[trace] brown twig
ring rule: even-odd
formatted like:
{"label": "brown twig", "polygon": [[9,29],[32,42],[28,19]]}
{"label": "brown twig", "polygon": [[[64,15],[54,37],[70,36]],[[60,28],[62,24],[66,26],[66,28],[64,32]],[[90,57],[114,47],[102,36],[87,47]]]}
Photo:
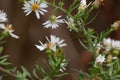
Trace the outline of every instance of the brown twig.
{"label": "brown twig", "polygon": [[9,75],[15,78],[16,78],[16,74],[7,70],[0,66],[0,71]]}

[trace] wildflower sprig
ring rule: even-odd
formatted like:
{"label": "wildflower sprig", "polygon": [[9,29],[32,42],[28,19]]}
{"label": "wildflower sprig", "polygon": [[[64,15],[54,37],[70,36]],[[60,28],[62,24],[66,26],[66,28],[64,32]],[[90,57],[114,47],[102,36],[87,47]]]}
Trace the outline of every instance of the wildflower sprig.
{"label": "wildflower sprig", "polygon": [[101,79],[99,80],[118,80],[116,79],[120,78],[119,71],[120,73],[120,67],[119,69],[120,62],[119,62],[120,60],[118,56],[119,56],[120,52],[119,45],[120,41],[110,39],[109,37],[108,39],[104,39],[103,42],[100,43],[102,43],[99,50],[103,49],[102,50],[96,57],[95,62],[94,64],[93,62],[93,66],[90,70],[90,76],[88,76],[92,79],[91,80],[97,79],[95,78],[98,77]]}
{"label": "wildflower sprig", "polygon": [[[66,60],[62,51],[62,47],[66,46],[66,42],[65,44],[63,39],[60,40],[60,38],[53,35],[52,36],[51,34],[50,39],[47,37],[45,38],[49,41],[48,42],[44,44],[40,41],[40,44],[42,45],[35,45],[40,51],[45,50],[46,54],[48,57],[48,64],[47,64],[49,69],[49,73],[46,72],[40,65],[36,65],[37,70],[39,70],[41,74],[43,74],[44,75],[42,79],[45,80],[49,79],[50,80],[53,78],[57,77],[57,76],[61,77],[67,74],[69,74],[64,72],[66,69],[66,67],[68,63],[68,61]],[[35,71],[34,73],[36,76],[36,77],[40,79],[37,75],[38,74],[35,74]],[[46,61],[45,62],[46,64]],[[59,73],[60,72],[62,73]]]}

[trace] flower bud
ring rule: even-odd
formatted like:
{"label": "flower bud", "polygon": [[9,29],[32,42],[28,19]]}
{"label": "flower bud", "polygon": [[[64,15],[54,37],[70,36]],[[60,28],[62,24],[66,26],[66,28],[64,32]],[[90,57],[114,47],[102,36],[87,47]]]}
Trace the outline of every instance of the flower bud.
{"label": "flower bud", "polygon": [[120,20],[115,22],[110,26],[115,30],[117,30],[119,28],[120,24]]}
{"label": "flower bud", "polygon": [[93,6],[97,8],[98,8],[103,4],[104,0],[96,0],[93,2]]}
{"label": "flower bud", "polygon": [[118,51],[120,50],[114,49],[112,50],[113,56],[118,56],[120,52]]}
{"label": "flower bud", "polygon": [[110,52],[107,50],[106,50],[102,52],[104,53],[102,54],[108,55]]}
{"label": "flower bud", "polygon": [[97,75],[90,80],[104,80],[99,76]]}
{"label": "flower bud", "polygon": [[107,57],[106,63],[107,62],[108,63],[112,62],[113,55],[111,54],[110,53]]}

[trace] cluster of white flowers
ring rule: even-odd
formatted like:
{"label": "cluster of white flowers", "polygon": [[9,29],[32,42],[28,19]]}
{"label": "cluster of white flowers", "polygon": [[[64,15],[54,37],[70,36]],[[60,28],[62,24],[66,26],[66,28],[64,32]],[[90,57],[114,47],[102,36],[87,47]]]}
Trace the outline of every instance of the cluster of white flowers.
{"label": "cluster of white flowers", "polygon": [[[28,0],[30,1],[25,1],[23,5],[23,8],[22,8],[26,14],[26,16],[30,14],[31,12],[35,12],[35,14],[38,20],[39,18],[40,20],[40,14],[42,15],[46,14],[44,13],[48,11],[45,9],[49,6],[48,5],[46,1],[44,0]],[[40,45],[34,45],[41,51],[42,51],[46,49],[49,49],[55,52],[57,52],[58,47],[59,48],[63,48],[62,47],[66,46],[66,43],[64,43],[64,39],[60,39],[60,38],[53,35],[50,35],[50,40],[46,35],[47,42],[45,43],[41,43],[43,42],[39,41]],[[59,27],[62,23],[66,23],[68,25],[72,25],[67,23],[71,23],[69,22],[65,22],[65,20],[64,18],[63,20],[61,15],[58,16],[52,15],[49,20],[45,21],[42,25],[45,27],[43,28],[50,28],[55,29]],[[66,59],[64,59],[63,62],[60,63],[60,71],[62,72],[67,69],[64,68],[68,65],[67,64]]]}
{"label": "cluster of white flowers", "polygon": [[103,39],[103,44],[108,50],[113,49],[115,49],[120,50],[120,41],[111,39],[109,38],[105,39]]}
{"label": "cluster of white flowers", "polygon": [[39,40],[40,44],[41,45],[34,45],[41,51],[42,51],[47,48],[48,48],[54,51],[55,53],[56,51],[57,46],[61,47],[66,46],[66,43],[62,43],[65,41],[62,39],[60,41],[60,38],[53,35],[51,35],[50,38],[50,40],[47,36],[46,38],[48,42],[44,44],[40,41]]}
{"label": "cluster of white flowers", "polygon": [[[9,33],[10,36],[17,39],[20,38],[12,32],[14,32],[14,29],[13,29],[11,24],[7,25],[6,25],[2,23],[0,23],[0,29],[2,29]],[[8,19],[6,13],[4,11],[0,10],[0,22],[7,22]]]}
{"label": "cluster of white flowers", "polygon": [[[29,1],[25,1],[23,5],[23,8],[22,8],[26,14],[26,16],[30,14],[31,12],[35,12],[36,17],[39,19],[40,19],[40,14],[43,15],[44,15],[45,12],[47,12],[47,10],[45,10],[48,6],[46,1],[40,0],[31,0]],[[44,27],[46,28],[50,28],[54,29],[58,28],[61,23],[66,23],[70,28],[70,26],[74,26],[75,25],[74,22],[73,18],[67,18],[67,20],[63,19],[59,19],[62,17],[61,15],[59,16],[52,15],[50,18],[50,20],[48,20],[44,23],[43,24]],[[90,2],[87,6],[86,0],[81,0],[80,5],[80,7],[79,8],[83,10],[87,8],[90,4]]]}

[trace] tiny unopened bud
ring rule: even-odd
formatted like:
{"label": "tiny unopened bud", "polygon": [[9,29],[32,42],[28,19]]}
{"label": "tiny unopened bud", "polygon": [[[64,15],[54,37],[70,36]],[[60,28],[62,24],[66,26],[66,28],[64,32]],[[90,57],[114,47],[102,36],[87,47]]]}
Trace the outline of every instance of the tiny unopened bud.
{"label": "tiny unopened bud", "polygon": [[115,49],[113,49],[112,52],[114,56],[118,56],[120,52],[119,50]]}
{"label": "tiny unopened bud", "polygon": [[110,26],[115,30],[117,30],[119,28],[120,24],[120,20],[119,20],[115,22]]}
{"label": "tiny unopened bud", "polygon": [[101,77],[96,75],[96,76],[91,79],[92,80],[103,80]]}
{"label": "tiny unopened bud", "polygon": [[112,62],[113,55],[111,54],[110,53],[107,57],[106,63],[107,62],[108,63]]}
{"label": "tiny unopened bud", "polygon": [[103,4],[104,0],[96,0],[93,2],[93,7],[94,5],[97,9],[98,8]]}

